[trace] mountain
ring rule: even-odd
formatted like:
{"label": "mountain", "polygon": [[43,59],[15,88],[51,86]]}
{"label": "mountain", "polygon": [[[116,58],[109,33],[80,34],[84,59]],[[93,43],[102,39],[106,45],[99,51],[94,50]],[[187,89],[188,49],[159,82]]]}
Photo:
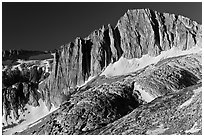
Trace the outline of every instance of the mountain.
{"label": "mountain", "polygon": [[92,81],[88,82],[85,86],[80,88],[76,93],[73,93],[69,100],[61,105],[59,109],[44,118],[39,120],[41,122],[31,127],[20,133],[21,134],[47,134],[51,135],[80,134],[92,134],[96,135],[100,134],[104,135],[109,134],[126,135],[133,134],[137,135],[146,134],[202,134],[202,98],[201,94],[202,90],[202,83],[201,50],[200,52],[173,57],[162,60],[130,74],[111,77],[101,77]]}
{"label": "mountain", "polygon": [[114,28],[110,25],[104,26],[98,30],[96,30],[89,35],[85,38],[76,38],[74,42],[71,42],[66,45],[61,46],[56,55],[53,68],[54,68],[49,78],[41,88],[48,87],[51,94],[51,99],[56,106],[57,106],[63,101],[59,98],[65,95],[69,96],[74,88],[81,85],[91,77],[99,75],[108,65],[113,63],[117,61],[122,57],[126,59],[139,58],[145,55],[152,57],[158,56],[163,51],[167,51],[173,47],[177,47],[182,50],[186,50],[190,49],[196,45],[201,46],[202,40],[202,27],[197,23],[185,17],[167,13],[161,13],[148,9],[138,9],[134,10],[129,10],[118,20],[117,24]]}
{"label": "mountain", "polygon": [[[133,10],[128,10],[118,21],[115,27],[109,24],[94,31],[85,38],[76,38],[74,41],[60,47],[60,49],[56,50],[52,62],[47,64],[52,65],[49,76],[40,83],[38,88],[39,100],[39,106],[35,107],[27,105],[26,106],[30,114],[25,114],[24,121],[15,127],[10,129],[4,130],[4,134],[30,134],[69,135],[121,135],[162,134],[166,135],[171,134],[202,134],[202,30],[202,26],[186,17],[167,13],[161,13],[148,9],[137,9]],[[38,64],[45,65],[46,60]]]}

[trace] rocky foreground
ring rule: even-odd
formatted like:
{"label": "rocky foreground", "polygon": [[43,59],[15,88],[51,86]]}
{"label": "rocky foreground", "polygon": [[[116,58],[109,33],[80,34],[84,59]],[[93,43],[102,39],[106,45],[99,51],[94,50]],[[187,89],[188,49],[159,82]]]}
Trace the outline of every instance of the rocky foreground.
{"label": "rocky foreground", "polygon": [[[138,134],[136,135],[145,134],[202,134],[202,89],[201,78],[202,80],[201,54],[191,54],[189,55],[181,56],[174,58],[170,58],[149,66],[143,69],[125,76],[120,76],[113,79],[106,78],[105,80],[94,80],[78,90],[74,95],[55,112],[54,112],[47,117],[40,123],[22,132],[21,134],[100,134]],[[141,95],[145,93],[148,95]],[[98,82],[102,82],[99,85]]]}
{"label": "rocky foreground", "polygon": [[202,134],[202,32],[202,26],[197,23],[183,16],[165,13],[161,13],[147,9],[139,9],[137,10],[129,10],[119,20],[117,24],[114,28],[110,25],[104,26],[100,29],[95,31],[85,38],[76,38],[75,41],[61,47],[55,54],[52,69],[48,78],[41,82],[38,89],[42,95],[46,93],[44,100],[49,110],[52,105],[60,108],[38,120],[23,131],[16,132],[16,134],[29,135],[38,134],[42,135],[46,134],[51,135],[121,135],[162,134],[166,135],[171,134]]}

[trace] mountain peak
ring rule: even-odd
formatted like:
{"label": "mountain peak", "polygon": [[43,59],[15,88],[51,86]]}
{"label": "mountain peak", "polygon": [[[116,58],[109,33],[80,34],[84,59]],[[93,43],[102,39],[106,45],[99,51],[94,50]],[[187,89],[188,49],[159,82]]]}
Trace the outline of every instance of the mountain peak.
{"label": "mountain peak", "polygon": [[181,16],[177,16],[173,14],[162,14],[156,11],[149,9],[134,9],[132,10],[128,10],[125,15],[120,18],[117,24],[114,28],[109,24],[106,26],[103,25],[100,29],[93,31],[90,35],[85,38],[78,38],[74,41],[61,47],[59,51],[59,58],[55,59],[52,73],[45,83],[47,83],[50,90],[56,94],[61,93],[65,90],[69,92],[68,88],[83,84],[89,77],[93,77],[99,75],[108,65],[117,61],[122,57],[127,59],[140,58],[145,55],[148,55],[154,57],[159,55],[162,51],[166,51],[172,48],[172,47],[176,47],[182,50],[186,50],[190,49],[196,45],[201,46],[202,32],[201,25],[200,25],[189,19]]}
{"label": "mountain peak", "polygon": [[[112,27],[110,24],[101,26],[98,30],[94,30],[91,34],[84,38],[77,37],[74,41],[60,47],[60,49],[55,51],[54,58],[50,75],[39,84],[38,90],[44,101],[40,106],[47,106],[49,110],[54,106],[59,108],[49,116],[36,122],[33,129],[29,129],[23,133],[38,134],[187,134],[192,133],[201,134],[201,108],[202,74],[202,26],[186,17],[165,13],[160,13],[156,11],[148,9],[133,9],[126,12],[118,21],[116,26]],[[29,99],[34,99],[34,94]]]}

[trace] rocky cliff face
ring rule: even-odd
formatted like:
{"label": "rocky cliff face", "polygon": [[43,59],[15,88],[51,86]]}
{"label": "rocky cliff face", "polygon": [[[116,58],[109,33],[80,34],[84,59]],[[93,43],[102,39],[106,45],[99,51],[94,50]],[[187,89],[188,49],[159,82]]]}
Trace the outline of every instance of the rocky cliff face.
{"label": "rocky cliff face", "polygon": [[[201,26],[195,22],[182,16],[177,16],[173,14],[161,13],[147,9],[142,9],[138,10],[129,10],[118,22],[114,28],[110,25],[104,26],[100,29],[93,32],[86,38],[76,38],[75,41],[61,47],[55,54],[53,68],[50,76],[38,88],[45,93],[45,101],[49,109],[53,102],[59,109],[37,121],[31,127],[18,134],[48,134],[52,135],[89,134],[123,134],[127,135],[132,134],[166,134],[202,134],[202,108],[202,99],[201,95],[202,89],[202,60],[201,39],[202,35]],[[106,73],[100,73],[106,68],[114,68],[110,71],[116,71],[117,67],[124,65],[124,61],[128,62],[125,67],[133,67],[129,73],[119,73],[122,75],[100,75]],[[82,84],[91,76],[96,76],[81,87],[76,86]],[[115,64],[109,65],[111,63]]]}
{"label": "rocky cliff face", "polygon": [[103,69],[107,67],[111,63],[115,62],[122,56],[128,59],[135,58],[139,58],[147,54],[151,56],[155,56],[159,55],[161,51],[165,51],[170,49],[173,47],[178,47],[183,50],[186,50],[197,45],[201,46],[202,30],[202,26],[186,17],[165,13],[160,13],[152,10],[146,9],[139,9],[135,10],[128,10],[119,20],[115,28],[110,25],[104,26],[98,30],[96,30],[89,35],[88,37],[84,38],[76,38],[74,42],[70,42],[69,44],[61,46],[56,55],[52,72],[50,76],[41,86],[42,91],[47,86],[51,94],[51,100],[57,105],[63,100],[58,98],[65,95],[68,96],[71,94],[71,90],[77,85],[81,85],[91,76],[95,76],[101,73]]}
{"label": "rocky cliff face", "polygon": [[[60,108],[49,116],[39,120],[40,122],[34,126],[22,132],[21,134],[49,134],[53,135],[84,134],[115,134],[125,135],[134,134],[140,135],[143,134],[202,134],[202,98],[201,94],[202,90],[202,77],[201,54],[195,53],[174,58],[170,58],[157,63],[157,64],[150,65],[141,70],[135,72],[128,75],[115,77],[116,78],[104,78],[104,81],[94,81],[87,85],[85,89],[79,89],[76,93],[71,96],[69,101],[61,105]],[[147,99],[151,96],[151,100]]]}
{"label": "rocky cliff face", "polygon": [[201,45],[201,26],[195,22],[185,17],[181,16],[177,16],[173,14],[163,13],[158,12],[146,9],[142,9],[140,10],[128,10],[125,14],[118,22],[116,26],[120,34],[120,42],[124,57],[129,58],[140,58],[142,55],[149,54],[153,56],[157,56],[162,51],[167,50],[175,46],[179,46],[181,49],[185,50],[190,48],[196,44]]}

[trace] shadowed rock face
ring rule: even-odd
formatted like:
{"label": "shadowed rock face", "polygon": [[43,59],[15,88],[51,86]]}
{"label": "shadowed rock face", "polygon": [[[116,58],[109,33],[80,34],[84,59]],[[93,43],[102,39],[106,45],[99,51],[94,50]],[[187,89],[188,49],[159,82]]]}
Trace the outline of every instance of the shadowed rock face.
{"label": "shadowed rock face", "polygon": [[53,70],[49,78],[43,83],[41,89],[43,90],[46,85],[51,93],[51,100],[58,106],[62,100],[59,100],[59,97],[65,94],[68,96],[71,94],[70,88],[74,88],[76,85],[80,85],[84,83],[90,76],[95,76],[101,73],[102,70],[108,66],[108,64],[112,63],[116,61],[122,56],[129,59],[134,58],[139,58],[144,55],[148,54],[152,56],[157,56],[162,51],[168,50],[173,47],[178,47],[183,50],[189,49],[194,46],[197,45],[201,46],[202,29],[200,25],[195,22],[185,17],[172,14],[165,13],[161,13],[147,9],[140,9],[136,10],[128,10],[119,20],[117,24],[114,28],[111,25],[105,26],[91,33],[88,37],[84,38],[76,38],[74,42],[64,45],[58,50],[58,56],[55,58]]}

